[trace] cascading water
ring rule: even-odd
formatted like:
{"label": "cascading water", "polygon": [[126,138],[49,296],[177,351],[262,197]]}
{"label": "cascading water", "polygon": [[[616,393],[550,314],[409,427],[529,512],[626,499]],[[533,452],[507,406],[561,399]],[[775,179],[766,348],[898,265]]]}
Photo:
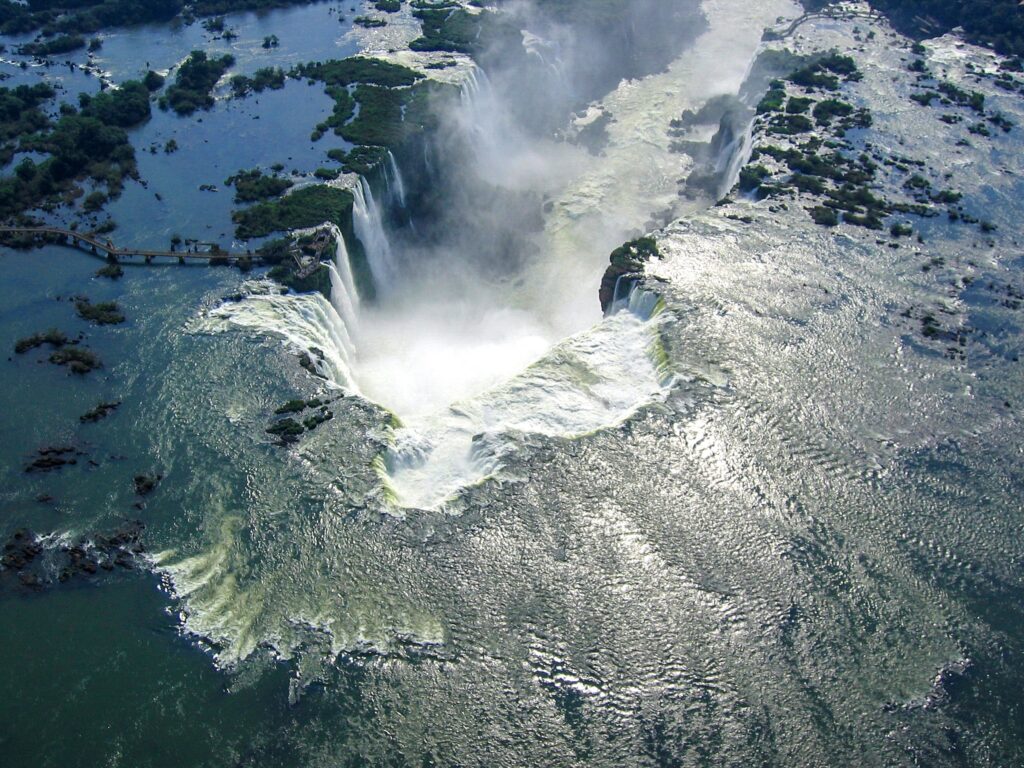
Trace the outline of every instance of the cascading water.
{"label": "cascading water", "polygon": [[[602,319],[597,298],[598,284],[610,252],[678,198],[677,182],[693,161],[671,150],[667,127],[683,108],[697,108],[712,96],[737,90],[748,59],[706,70],[719,51],[735,49],[737,24],[742,27],[745,56],[753,56],[762,18],[722,18],[697,45],[707,48],[686,54],[666,72],[623,84],[602,101],[610,117],[608,142],[599,156],[565,143],[534,136],[521,127],[499,91],[505,81],[492,83],[481,70],[469,69],[445,137],[457,142],[469,189],[475,183],[549,199],[544,229],[535,239],[537,257],[525,259],[522,273],[510,279],[487,273],[488,256],[475,244],[459,245],[459,240],[413,251],[387,237],[385,210],[403,207],[407,193],[396,158],[388,153],[382,171],[384,191],[377,200],[365,178],[354,186],[353,226],[366,256],[377,294],[375,301],[360,303],[343,243],[339,244],[332,270],[332,302],[316,297],[274,297],[273,302],[315,306],[328,330],[309,331],[304,347],[335,343],[326,372],[340,384],[393,411],[401,421],[386,459],[387,485],[401,507],[435,508],[461,489],[497,471],[520,431],[571,437],[617,423],[641,406],[662,396],[672,377],[657,346],[661,322],[657,297],[630,283],[621,286],[611,311]],[[504,211],[474,210],[464,214],[503,224]],[[306,335],[301,311],[289,333]],[[293,323],[281,314],[275,321]]]}
{"label": "cascading water", "polygon": [[196,323],[195,330],[202,332],[218,332],[234,327],[256,332],[261,335],[279,337],[289,349],[307,353],[326,381],[351,392],[359,392],[353,373],[356,352],[353,340],[348,328],[333,304],[318,293],[293,295],[284,295],[274,292],[265,282],[256,282],[246,286],[249,295],[242,301],[226,303],[210,311]]}
{"label": "cascading water", "polygon": [[385,294],[394,284],[398,274],[398,269],[390,243],[384,228],[382,215],[369,183],[361,177],[359,182],[352,190],[354,196],[353,213],[353,228],[364,249],[378,294]]}
{"label": "cascading water", "polygon": [[336,243],[336,249],[334,262],[328,266],[331,277],[331,303],[348,330],[350,337],[356,335],[358,326],[358,315],[360,303],[360,298],[356,287],[346,244],[343,235],[337,227],[332,225],[331,230]]}
{"label": "cascading water", "polygon": [[406,206],[406,193],[404,181],[399,167],[393,153],[389,150],[387,153],[387,161],[385,173],[385,177],[394,202],[396,201],[403,210]]}
{"label": "cascading water", "polygon": [[719,169],[722,181],[718,191],[719,198],[735,186],[739,179],[740,172],[749,160],[753,150],[753,126],[749,125],[744,132],[735,138],[724,151],[719,161]]}

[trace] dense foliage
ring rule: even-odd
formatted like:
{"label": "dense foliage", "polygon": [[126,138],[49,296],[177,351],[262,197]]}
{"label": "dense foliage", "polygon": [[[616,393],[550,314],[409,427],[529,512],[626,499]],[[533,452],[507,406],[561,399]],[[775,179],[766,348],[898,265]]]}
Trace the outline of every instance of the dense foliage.
{"label": "dense foliage", "polygon": [[8,218],[30,208],[55,202],[75,190],[75,181],[89,177],[97,183],[105,184],[112,196],[120,193],[124,178],[136,174],[134,151],[124,130],[119,127],[105,124],[96,118],[78,114],[64,114],[50,132],[23,137],[20,149],[50,156],[39,164],[27,158],[17,165],[14,175],[0,180],[0,218]]}
{"label": "dense foliage", "polygon": [[4,165],[10,162],[17,148],[16,140],[23,135],[30,135],[49,126],[49,120],[39,107],[55,96],[55,92],[49,84],[41,83],[33,86],[22,85],[12,89],[0,88],[0,162]]}
{"label": "dense foliage", "polygon": [[239,172],[226,180],[226,184],[234,186],[236,190],[235,201],[240,202],[252,202],[264,200],[279,196],[293,185],[292,181],[275,175],[271,176],[265,175],[258,168]]}
{"label": "dense foliage", "polygon": [[420,73],[406,67],[381,60],[356,56],[342,60],[334,60],[299,65],[292,70],[291,74],[295,77],[324,82],[327,86],[349,86],[357,83],[377,85],[387,87],[411,86],[423,77]]}
{"label": "dense foliage", "polygon": [[90,33],[106,27],[170,20],[180,12],[183,5],[181,0],[30,0],[26,5],[12,0],[1,0],[0,5],[0,32],[7,34],[25,33],[41,28],[45,34],[68,33]]}
{"label": "dense foliage", "polygon": [[281,232],[318,226],[326,222],[332,222],[340,225],[349,219],[353,202],[352,192],[323,185],[316,185],[302,188],[278,200],[260,203],[247,209],[233,213],[237,236],[242,239],[266,236],[274,232]]}
{"label": "dense foliage", "polygon": [[[871,0],[871,5],[888,16],[895,27],[904,34],[917,38],[941,35],[958,26],[963,27],[967,39],[971,42],[989,45],[1003,55],[1024,55],[1024,11],[1017,0]],[[816,10],[830,4],[832,0],[808,0],[804,5],[810,10]]]}
{"label": "dense foliage", "polygon": [[259,93],[267,89],[277,90],[283,88],[285,84],[285,73],[279,68],[268,67],[259,69],[251,76],[243,75],[237,75],[231,78],[231,87],[235,96],[242,97],[254,92]]}
{"label": "dense foliage", "polygon": [[219,57],[210,58],[204,51],[193,51],[183,64],[179,67],[174,83],[167,90],[161,101],[162,108],[168,106],[181,115],[191,114],[199,109],[209,109],[215,104],[211,92],[220,78],[236,61],[229,53]]}
{"label": "dense foliage", "polygon": [[11,174],[0,178],[0,218],[8,219],[35,207],[48,207],[83,194],[77,183],[89,177],[96,186],[105,185],[106,192],[96,189],[82,200],[85,210],[97,210],[109,198],[119,194],[125,178],[136,175],[135,155],[124,129],[145,121],[150,115],[149,92],[141,82],[129,81],[121,86],[92,96],[81,95],[81,112],[68,105],[61,106],[59,119],[55,124],[42,108],[57,94],[49,85],[22,86],[12,89],[0,88],[0,160],[6,166],[17,153],[34,153],[18,162]]}
{"label": "dense foliage", "polygon": [[167,21],[184,13],[206,16],[244,10],[256,10],[307,4],[319,0],[196,0],[189,4],[181,0],[28,0],[27,4],[15,0],[0,0],[0,34],[21,34],[37,30],[49,35],[61,33],[71,34],[90,33],[109,27],[128,26],[145,23]]}
{"label": "dense foliage", "polygon": [[18,50],[19,54],[40,57],[44,57],[68,53],[86,47],[86,41],[81,35],[62,35],[57,37],[20,46]]}
{"label": "dense foliage", "polygon": [[444,86],[423,79],[423,75],[406,67],[375,59],[355,57],[348,59],[299,65],[291,71],[291,76],[324,82],[327,86],[326,91],[335,101],[333,113],[327,120],[317,126],[312,139],[317,140],[329,129],[356,145],[395,146],[412,134],[431,124],[434,118],[428,104],[431,94],[439,92]]}
{"label": "dense foliage", "polygon": [[119,88],[102,91],[91,97],[86,94],[80,95],[81,114],[90,117],[95,117],[105,124],[125,128],[133,127],[149,119],[151,113],[148,88],[141,82],[133,80],[123,83]]}

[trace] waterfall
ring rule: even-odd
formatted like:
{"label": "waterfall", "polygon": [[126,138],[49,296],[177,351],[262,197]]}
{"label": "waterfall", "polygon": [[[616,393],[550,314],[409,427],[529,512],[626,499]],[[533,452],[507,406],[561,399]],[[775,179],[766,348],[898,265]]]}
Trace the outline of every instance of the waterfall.
{"label": "waterfall", "polygon": [[347,247],[341,232],[335,225],[331,228],[336,244],[334,263],[327,265],[330,271],[332,288],[331,293],[331,302],[347,329],[349,338],[356,336],[358,324],[358,313],[360,300],[351,268]]}
{"label": "waterfall", "polygon": [[660,297],[651,291],[642,288],[637,279],[626,275],[621,275],[617,278],[614,293],[614,298],[607,315],[613,315],[623,310],[627,310],[642,320],[650,320],[658,311]]}
{"label": "waterfall", "polygon": [[[567,75],[565,62],[562,56],[560,46],[556,41],[546,39],[525,29],[522,33],[522,45],[527,54],[535,57],[541,64],[545,68],[551,72],[558,87],[566,94],[572,94],[574,90],[570,84],[570,79]],[[544,50],[548,52],[550,56],[545,56]]]}
{"label": "waterfall", "polygon": [[721,167],[717,170],[722,171],[721,184],[719,191],[719,197],[725,194],[737,184],[741,170],[750,159],[753,148],[753,123],[751,122],[745,129],[743,133],[736,137],[723,152],[719,162]]}
{"label": "waterfall", "polygon": [[481,89],[481,84],[478,72],[478,67],[474,67],[467,72],[467,78],[461,83],[460,96],[463,106],[467,106],[479,93]]}
{"label": "waterfall", "polygon": [[387,164],[385,172],[385,177],[392,195],[403,209],[406,207],[406,192],[403,178],[396,160],[392,152],[388,149],[387,156]]}
{"label": "waterfall", "polygon": [[374,279],[374,283],[379,293],[385,293],[389,287],[393,285],[398,271],[388,238],[384,228],[381,213],[368,182],[361,178],[360,183],[354,186],[353,222],[355,233],[362,244]]}

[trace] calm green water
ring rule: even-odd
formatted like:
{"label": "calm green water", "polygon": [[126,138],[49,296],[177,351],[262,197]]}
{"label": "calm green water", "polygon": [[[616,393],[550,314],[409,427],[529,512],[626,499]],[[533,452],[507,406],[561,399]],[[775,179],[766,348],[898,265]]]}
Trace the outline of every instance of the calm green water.
{"label": "calm green water", "polygon": [[[127,266],[120,282],[93,277],[101,261],[61,248],[0,254],[0,536],[20,528],[82,536],[141,519],[154,568],[50,589],[0,592],[0,762],[5,766],[351,766],[1018,765],[1024,762],[1024,529],[1019,315],[980,292],[971,302],[972,323],[989,334],[971,342],[971,362],[960,367],[878,319],[908,301],[941,300],[943,285],[922,286],[898,257],[794,232],[764,219],[751,231],[734,222],[669,233],[667,247],[679,266],[666,285],[658,348],[678,376],[673,387],[617,426],[572,439],[523,431],[505,437],[501,476],[471,488],[443,511],[400,511],[387,504],[377,461],[388,445],[390,414],[358,397],[336,401],[334,419],[291,449],[275,446],[264,431],[278,405],[293,398],[341,393],[302,370],[279,337],[213,328],[205,313],[253,278],[227,268]],[[330,101],[316,89],[291,81],[286,88],[184,120],[160,113],[134,134],[147,190],[131,183],[112,207],[118,241],[164,246],[171,234],[230,240],[230,192],[199,192],[241,168],[278,161],[310,172],[338,140],[309,144],[308,130],[330,111]],[[241,34],[239,72],[263,66],[262,35],[282,38],[274,64],[344,55],[337,17],[321,6],[228,20]],[[193,28],[125,31],[109,38],[101,54],[116,79],[131,74],[141,48],[156,67],[178,60],[203,37]],[[15,340],[49,326],[84,336],[105,366],[80,380],[45,362],[44,350],[13,356]],[[22,473],[35,449],[73,443],[92,460],[48,474]],[[69,296],[117,300],[129,320],[99,329],[76,318]],[[146,470],[164,477],[139,509],[131,478]],[[100,400],[123,404],[99,424],[77,418]],[[984,276],[1013,281],[1023,265],[1010,259]],[[140,151],[173,136],[183,148],[174,156]],[[786,258],[747,261],[749,248],[772,255],[783,241]],[[1009,229],[1016,213],[1008,208],[996,222]],[[564,346],[555,362],[577,363]]]}

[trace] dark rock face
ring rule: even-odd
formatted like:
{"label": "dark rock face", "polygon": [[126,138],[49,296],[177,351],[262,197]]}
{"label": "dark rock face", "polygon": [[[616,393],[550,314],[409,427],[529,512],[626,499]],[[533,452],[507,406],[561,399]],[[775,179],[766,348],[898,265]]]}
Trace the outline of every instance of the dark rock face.
{"label": "dark rock face", "polygon": [[83,423],[93,423],[105,418],[120,406],[120,401],[114,402],[102,402],[92,409],[78,418]]}
{"label": "dark rock face", "polygon": [[601,283],[599,294],[602,311],[607,313],[616,299],[625,293],[622,281],[630,282],[642,276],[645,263],[652,257],[660,258],[657,243],[653,237],[645,237],[627,243],[613,251],[610,258],[610,265],[606,270]]}
{"label": "dark rock face", "polygon": [[72,446],[51,446],[38,450],[35,458],[24,469],[25,473],[47,472],[62,468],[67,465],[77,465],[77,457],[86,455]]}
{"label": "dark rock face", "polygon": [[141,540],[144,526],[140,521],[129,521],[109,534],[80,538],[73,543],[50,541],[50,537],[42,537],[25,528],[16,530],[5,543],[0,561],[0,588],[15,587],[36,590],[77,579],[91,578],[118,570],[130,570],[136,567],[145,550]]}
{"label": "dark rock face", "polygon": [[137,474],[133,479],[135,493],[140,496],[146,496],[154,490],[162,478],[162,474],[148,473]]}

